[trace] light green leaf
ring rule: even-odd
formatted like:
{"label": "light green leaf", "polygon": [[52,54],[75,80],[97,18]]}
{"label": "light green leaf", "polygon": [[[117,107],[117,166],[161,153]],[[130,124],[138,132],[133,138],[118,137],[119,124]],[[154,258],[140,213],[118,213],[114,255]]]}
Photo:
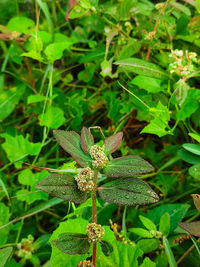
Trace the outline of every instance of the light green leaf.
{"label": "light green leaf", "polygon": [[153,238],[153,234],[152,234],[148,231],[142,228],[130,228],[129,231],[141,237],[148,238]]}
{"label": "light green leaf", "polygon": [[[4,224],[8,223],[10,216],[9,209],[4,203],[0,203],[0,226],[4,225]],[[8,238],[9,229],[8,228],[6,229],[1,229],[0,232],[0,245],[1,245],[5,244]]]}
{"label": "light green leaf", "polygon": [[126,267],[138,267],[138,258],[142,256],[143,252],[136,246],[132,246],[128,244],[124,244],[116,240],[115,240],[111,243],[113,247],[113,251],[108,258],[107,256],[106,256],[102,253],[97,254],[97,266],[100,267]]}
{"label": "light green leaf", "polygon": [[144,226],[149,230],[157,231],[156,225],[149,219],[141,215],[139,217]]}
{"label": "light green leaf", "polygon": [[151,108],[150,111],[153,117],[154,117],[150,122],[141,132],[142,133],[149,133],[159,135],[157,136],[161,137],[167,134],[172,134],[171,130],[168,124],[168,122],[170,119],[169,111],[166,106],[165,106],[160,102],[159,101],[156,108]]}
{"label": "light green leaf", "polygon": [[19,161],[17,164],[16,160],[17,161],[24,159],[27,156],[29,155],[34,156],[32,155],[37,155],[40,150],[41,146],[41,144],[39,143],[35,143],[31,142],[28,140],[29,136],[27,133],[26,137],[22,136],[23,135],[12,136],[6,133],[4,133],[0,135],[4,138],[5,138],[5,142],[2,145],[2,146],[6,153],[9,160],[14,163],[15,161],[16,163],[14,164],[19,167],[21,166],[21,163]]}
{"label": "light green leaf", "polygon": [[159,240],[154,238],[150,239],[149,238],[145,239],[142,239],[137,242],[137,246],[145,253],[147,253],[151,252],[155,250],[159,247]]}
{"label": "light green leaf", "polygon": [[200,135],[199,134],[189,133],[190,136],[198,142],[200,143]]}
{"label": "light green leaf", "polygon": [[163,214],[160,219],[159,228],[159,232],[160,232],[165,236],[167,237],[170,231],[170,217],[168,212],[167,212]]}
{"label": "light green leaf", "polygon": [[194,144],[186,143],[182,145],[184,149],[192,153],[193,154],[200,156],[200,145],[198,144]]}
{"label": "light green leaf", "polygon": [[141,267],[156,267],[156,263],[155,263],[152,261],[147,257],[146,257],[143,262],[140,266]]}
{"label": "light green leaf", "polygon": [[0,249],[0,267],[3,267],[6,263],[8,259],[12,252],[13,248],[11,247],[6,247],[2,249]]}
{"label": "light green leaf", "polygon": [[164,90],[166,88],[162,86],[161,85],[162,80],[149,77],[144,76],[142,75],[138,75],[130,82],[135,85],[136,85],[140,88],[142,88],[151,93],[157,93]]}
{"label": "light green leaf", "polygon": [[34,28],[35,26],[35,25],[34,21],[26,17],[18,16],[17,17],[13,17],[8,23],[7,26],[10,31],[15,31],[21,33],[26,33],[24,34],[30,33],[30,28]]}
{"label": "light green leaf", "polygon": [[18,179],[19,183],[25,185],[29,185],[31,186],[35,184],[35,179],[34,175],[30,169],[26,169],[22,171],[21,171],[19,175],[18,174]]}
{"label": "light green leaf", "polygon": [[0,120],[1,120],[9,116],[13,111],[16,105],[19,101],[24,91],[25,87],[23,85],[19,85],[21,86],[14,87],[10,89],[2,91],[0,95]]}
{"label": "light green leaf", "polygon": [[197,164],[189,168],[189,174],[194,178],[198,180],[200,180],[200,164]]}
{"label": "light green leaf", "polygon": [[[58,267],[64,267],[62,266],[72,267],[77,266],[80,261],[86,259],[87,255],[71,255],[65,254],[62,252],[57,248],[53,246],[52,247],[51,262],[51,266]],[[65,233],[66,231],[70,233],[74,233],[74,229],[78,233],[86,234],[86,227],[88,223],[87,221],[80,218],[80,217],[76,219],[70,219],[64,222],[60,223],[58,228],[54,231],[50,239],[50,241],[57,239],[59,235]],[[89,256],[92,254],[88,255]]]}
{"label": "light green leaf", "polygon": [[64,113],[61,109],[57,107],[49,106],[44,114],[40,114],[38,117],[38,118],[40,121],[40,125],[42,126],[46,126],[52,129],[55,129],[59,127],[63,124],[65,120]]}
{"label": "light green leaf", "polygon": [[30,95],[28,98],[27,102],[28,104],[40,102],[45,100],[45,96],[41,95]]}
{"label": "light green leaf", "polygon": [[135,58],[130,58],[126,59],[123,59],[116,62],[115,63],[115,64],[120,66],[120,70],[123,71],[123,70],[132,72],[146,76],[150,77],[159,78],[167,78],[167,73],[162,69],[156,65],[154,64],[141,59]]}
{"label": "light green leaf", "polygon": [[64,50],[68,49],[72,46],[73,42],[69,40],[68,42],[56,42],[48,45],[44,51],[45,55],[46,53],[47,58],[50,62],[54,62],[54,61],[59,59],[62,58]]}

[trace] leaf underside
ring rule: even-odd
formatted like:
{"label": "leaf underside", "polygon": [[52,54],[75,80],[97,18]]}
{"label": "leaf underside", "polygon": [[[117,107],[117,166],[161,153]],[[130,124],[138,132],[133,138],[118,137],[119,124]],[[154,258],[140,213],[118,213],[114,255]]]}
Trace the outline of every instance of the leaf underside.
{"label": "leaf underside", "polygon": [[90,156],[86,155],[83,151],[81,147],[81,139],[79,135],[76,132],[72,131],[54,130],[53,132],[55,137],[57,141],[64,150],[69,153],[78,164],[83,167],[88,166],[92,164],[92,160]]}
{"label": "leaf underside", "polygon": [[57,238],[59,239],[52,240],[52,244],[64,253],[72,255],[79,254],[84,254],[88,252],[90,247],[90,243],[89,243],[87,235],[75,233],[63,233]]}
{"label": "leaf underside", "polygon": [[153,166],[139,156],[133,156],[129,155],[131,156],[127,156],[114,159],[108,162],[108,163],[105,169],[104,168],[104,173],[109,177],[131,177],[134,175],[152,172],[154,170]]}
{"label": "leaf underside", "polygon": [[114,152],[120,145],[122,141],[123,133],[124,132],[120,132],[118,133],[113,135],[105,139],[104,146],[105,144],[105,154],[109,154]]}
{"label": "leaf underside", "polygon": [[153,191],[149,185],[140,179],[136,178],[132,178],[128,177],[130,178],[124,178],[118,179],[108,184],[103,185],[103,186],[98,188],[98,192],[100,197],[105,201],[110,203],[114,203],[123,205],[127,205],[131,206],[148,204],[157,202],[159,199],[158,195]]}
{"label": "leaf underside", "polygon": [[75,203],[81,203],[85,202],[87,198],[87,194],[83,192],[82,192],[78,189],[77,184],[74,178],[68,175],[64,174],[50,174],[47,178],[43,180],[36,185],[36,188],[45,192],[46,192],[51,195],[65,200],[74,202]]}
{"label": "leaf underside", "polygon": [[83,127],[81,131],[81,146],[83,150],[86,154],[89,154],[89,151],[92,145],[93,146],[94,144],[94,140],[93,136],[90,132],[89,129],[88,129],[85,127]]}
{"label": "leaf underside", "polygon": [[196,194],[192,194],[193,201],[196,208],[199,212],[200,214],[200,195]]}
{"label": "leaf underside", "polygon": [[179,226],[188,232],[192,235],[195,236],[200,237],[200,221],[195,221],[197,222],[189,222],[191,223],[183,222],[179,223]]}

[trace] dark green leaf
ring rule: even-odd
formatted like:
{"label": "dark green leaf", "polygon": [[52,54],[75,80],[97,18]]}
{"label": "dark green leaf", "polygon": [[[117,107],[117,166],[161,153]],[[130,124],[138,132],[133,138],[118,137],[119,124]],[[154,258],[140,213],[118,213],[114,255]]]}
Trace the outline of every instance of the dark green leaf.
{"label": "dark green leaf", "polygon": [[77,184],[74,178],[68,175],[64,174],[50,174],[48,177],[37,184],[36,187],[37,188],[53,196],[55,196],[65,200],[71,201],[75,203],[83,203],[87,198],[87,194],[83,192],[82,192],[78,189]]}
{"label": "dark green leaf", "polygon": [[200,156],[194,155],[193,153],[189,152],[184,149],[181,149],[177,152],[181,159],[187,162],[187,163],[194,164],[200,164]]}
{"label": "dark green leaf", "polygon": [[94,139],[92,134],[90,133],[89,129],[88,129],[85,127],[83,127],[81,131],[81,146],[83,150],[86,154],[89,154],[89,151],[91,147],[94,143]]}
{"label": "dark green leaf", "polygon": [[144,253],[148,253],[153,251],[157,249],[159,245],[159,241],[157,239],[153,239],[154,238],[150,239],[142,239],[138,241],[137,245]]}
{"label": "dark green leaf", "polygon": [[199,237],[200,237],[200,221],[195,221],[197,222],[189,222],[191,223],[183,222],[179,223],[179,226],[188,232],[192,235]]}
{"label": "dark green leaf", "polygon": [[114,152],[120,145],[122,140],[123,134],[123,132],[119,132],[119,133],[113,135],[105,139],[104,146],[105,144],[105,152],[106,154],[110,154]]}
{"label": "dark green leaf", "polygon": [[102,252],[103,252],[105,256],[109,256],[110,254],[111,252],[112,254],[113,248],[112,244],[104,240],[102,241],[101,242],[101,246]]}
{"label": "dark green leaf", "polygon": [[114,159],[110,161],[109,161],[105,169],[104,170],[105,174],[109,177],[131,177],[131,176],[139,174],[152,172],[154,169],[152,165],[151,165],[146,161],[140,157],[139,156],[135,156],[129,155],[131,156],[127,156]]}
{"label": "dark green leaf", "polygon": [[72,131],[54,130],[53,132],[56,139],[63,149],[69,153],[79,165],[83,167],[86,166],[91,165],[91,161],[92,161],[91,157],[90,157],[84,153],[81,147],[81,141],[80,137],[76,132]]}
{"label": "dark green leaf", "polygon": [[0,249],[0,267],[3,267],[7,261],[12,252],[13,248],[11,247],[5,247],[7,248]]}
{"label": "dark green leaf", "polygon": [[200,195],[196,194],[192,194],[192,196],[195,206],[200,213]]}
{"label": "dark green leaf", "polygon": [[89,243],[87,235],[76,233],[63,233],[57,238],[59,239],[52,240],[52,244],[56,247],[63,252],[67,254],[73,255],[78,254],[84,254],[88,252],[90,247],[90,243]]}
{"label": "dark green leaf", "polygon": [[196,144],[195,144],[186,143],[182,145],[184,149],[196,155],[200,156],[200,145]]}
{"label": "dark green leaf", "polygon": [[122,70],[126,70],[132,72],[145,76],[157,78],[167,77],[167,73],[159,67],[156,65],[152,63],[150,63],[144,60],[136,58],[130,58],[126,59],[120,60],[114,63],[117,65],[119,65]]}
{"label": "dark green leaf", "polygon": [[124,205],[129,205],[131,206],[148,204],[152,203],[157,202],[159,198],[158,197],[156,193],[152,190],[148,184],[141,180],[136,178],[121,178],[123,179],[118,179],[110,183],[106,184],[101,187],[97,188],[100,196],[103,200],[108,202],[113,203]]}

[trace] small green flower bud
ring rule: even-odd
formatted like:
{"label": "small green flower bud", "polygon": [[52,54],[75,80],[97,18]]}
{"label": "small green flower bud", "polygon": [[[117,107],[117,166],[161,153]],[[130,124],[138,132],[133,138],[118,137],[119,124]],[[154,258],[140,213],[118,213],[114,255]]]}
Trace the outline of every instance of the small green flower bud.
{"label": "small green flower bud", "polygon": [[93,183],[94,175],[94,171],[92,171],[90,167],[88,167],[83,169],[82,169],[78,175],[75,179],[77,182],[78,188],[82,191],[86,191],[90,192],[93,191],[94,187],[94,181]]}
{"label": "small green flower bud", "polygon": [[103,237],[105,233],[105,232],[104,228],[100,225],[95,223],[91,223],[87,225],[86,229],[87,235],[88,233],[89,240],[91,243],[95,243],[100,241]]}
{"label": "small green flower bud", "polygon": [[104,152],[104,149],[101,147],[97,145],[95,145],[91,147],[89,152],[92,158],[93,159],[92,164],[95,169],[100,169],[104,168],[107,164],[108,163],[108,159]]}

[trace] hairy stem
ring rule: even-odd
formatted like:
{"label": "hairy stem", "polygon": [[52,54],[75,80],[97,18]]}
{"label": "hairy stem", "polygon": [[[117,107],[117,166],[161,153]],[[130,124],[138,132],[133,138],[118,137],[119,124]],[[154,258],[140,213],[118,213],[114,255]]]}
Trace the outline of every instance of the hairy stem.
{"label": "hairy stem", "polygon": [[[93,223],[97,223],[97,214],[96,197],[97,182],[98,176],[98,171],[95,171],[94,176],[94,192],[92,194],[92,221]],[[93,249],[92,262],[94,267],[96,267],[96,263],[97,249],[97,245],[95,242],[93,245]]]}

